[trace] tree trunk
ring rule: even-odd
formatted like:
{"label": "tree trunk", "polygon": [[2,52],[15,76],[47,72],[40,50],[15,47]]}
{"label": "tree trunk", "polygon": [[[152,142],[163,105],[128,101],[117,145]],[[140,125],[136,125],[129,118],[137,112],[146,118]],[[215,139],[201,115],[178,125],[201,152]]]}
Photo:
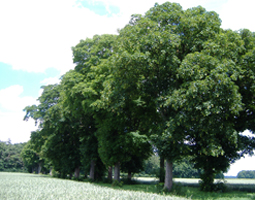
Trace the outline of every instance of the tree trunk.
{"label": "tree trunk", "polygon": [[42,166],[42,162],[39,162],[38,165],[38,172],[36,173],[40,174],[41,172]]}
{"label": "tree trunk", "polygon": [[115,180],[119,181],[120,179],[120,164],[118,161],[116,164],[115,162],[114,171],[114,180]]}
{"label": "tree trunk", "polygon": [[165,162],[164,163],[165,159],[164,161],[164,157],[161,156],[160,159],[160,167],[159,178],[159,182],[163,183],[164,181],[165,172],[164,169]]}
{"label": "tree trunk", "polygon": [[95,161],[93,160],[91,161],[90,172],[90,179],[94,180],[95,170]]}
{"label": "tree trunk", "polygon": [[213,191],[214,187],[214,183],[215,173],[211,168],[207,167],[201,175],[201,177],[202,181],[200,185],[200,189],[203,191],[211,191],[209,192]]}
{"label": "tree trunk", "polygon": [[108,169],[108,180],[111,181],[112,181],[112,166],[109,166]]}
{"label": "tree trunk", "polygon": [[50,176],[53,176],[52,170],[54,169],[50,168],[50,173],[49,171]]}
{"label": "tree trunk", "polygon": [[166,168],[165,177],[165,181],[164,188],[168,190],[169,191],[171,191],[172,186],[173,182],[172,177],[173,179],[172,174],[172,166],[173,166],[172,162],[168,159],[166,159]]}
{"label": "tree trunk", "polygon": [[79,178],[80,174],[80,167],[76,167],[75,170],[75,178]]}
{"label": "tree trunk", "polygon": [[38,173],[38,166],[35,166],[33,169],[33,173],[36,173],[34,174]]}
{"label": "tree trunk", "polygon": [[131,181],[132,175],[131,171],[128,171],[128,181],[132,182]]}

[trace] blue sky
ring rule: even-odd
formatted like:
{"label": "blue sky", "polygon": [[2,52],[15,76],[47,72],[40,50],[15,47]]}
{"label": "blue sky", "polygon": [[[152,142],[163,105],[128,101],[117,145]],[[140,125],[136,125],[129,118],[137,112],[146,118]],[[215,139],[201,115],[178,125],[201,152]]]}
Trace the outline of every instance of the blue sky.
{"label": "blue sky", "polygon": [[55,77],[59,76],[60,73],[61,72],[54,68],[50,68],[46,69],[44,73],[29,72],[21,70],[13,70],[11,65],[0,62],[0,88],[7,88],[13,85],[22,85],[24,89],[24,92],[19,97],[30,96],[36,97],[38,94],[38,88],[40,88],[43,83],[42,81],[48,78]]}
{"label": "blue sky", "polygon": [[[41,93],[40,87],[44,85],[58,83],[61,75],[73,68],[71,47],[76,45],[80,40],[98,34],[117,34],[117,29],[125,26],[128,22],[131,15],[136,13],[143,14],[157,2],[161,5],[166,0],[139,0],[64,0],[46,0],[42,1],[26,0],[15,0],[11,1],[5,0],[0,0],[0,7],[0,91],[0,141],[7,141],[9,137],[13,143],[24,142],[28,141],[30,136],[30,132],[36,129],[32,120],[25,122],[23,120],[24,115],[23,108],[28,105],[37,104],[36,100]],[[222,28],[236,30],[247,28],[255,33],[255,27],[253,21],[255,17],[253,10],[255,2],[251,0],[175,0],[185,9],[200,5],[204,7],[209,11],[216,11],[222,20]],[[255,169],[251,163],[255,158],[246,158],[232,165],[228,175],[235,175],[241,169]]]}

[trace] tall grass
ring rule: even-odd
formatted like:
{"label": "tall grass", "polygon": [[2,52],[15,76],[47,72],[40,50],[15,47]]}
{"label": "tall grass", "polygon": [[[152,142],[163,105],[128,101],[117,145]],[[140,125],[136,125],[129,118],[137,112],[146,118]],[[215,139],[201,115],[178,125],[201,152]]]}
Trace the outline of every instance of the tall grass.
{"label": "tall grass", "polygon": [[146,200],[150,199],[161,200],[180,200],[186,198],[182,198],[171,196],[164,196],[155,194],[140,192],[128,191],[120,190],[116,190],[109,188],[103,187],[89,183],[79,182],[68,180],[57,179],[46,176],[40,175],[27,174],[17,173],[0,173],[0,200],[32,200],[39,199],[56,200],[66,199],[70,200],[75,199],[84,200],[88,199],[91,200],[98,199],[96,200],[105,199],[115,199],[122,200],[133,199]]}

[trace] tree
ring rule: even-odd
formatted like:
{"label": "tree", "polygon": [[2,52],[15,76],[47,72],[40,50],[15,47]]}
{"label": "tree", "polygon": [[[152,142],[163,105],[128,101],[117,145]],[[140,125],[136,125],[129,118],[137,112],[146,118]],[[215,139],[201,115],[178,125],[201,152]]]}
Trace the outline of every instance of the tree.
{"label": "tree", "polygon": [[201,176],[202,180],[201,189],[207,191],[214,191],[213,181],[216,174],[226,171],[230,164],[234,162],[245,154],[252,154],[255,147],[255,139],[238,134],[247,129],[254,133],[255,127],[254,107],[255,47],[255,35],[248,30],[243,30],[236,32],[220,29],[221,21],[217,13],[213,12],[207,12],[202,6],[185,10],[178,4],[168,2],[161,5],[156,4],[144,15],[132,15],[130,22],[120,31],[118,36],[109,35],[95,36],[91,39],[82,40],[73,49],[75,68],[64,75],[60,85],[53,85],[45,87],[38,106],[27,107],[25,119],[32,118],[40,122],[40,130],[31,135],[31,140],[45,156],[49,158],[53,165],[63,172],[64,176],[80,166],[82,162],[90,170],[90,178],[95,179],[95,166],[101,169],[115,165],[115,179],[119,181],[120,166],[130,174],[140,168],[142,162],[148,158],[151,152],[151,144],[156,148],[163,168],[166,160],[165,187],[169,192],[172,188],[173,164],[184,159],[188,156],[192,156],[195,167],[201,170]]}
{"label": "tree", "polygon": [[[184,119],[178,123],[185,123],[184,129],[188,134],[192,147],[192,151],[197,155],[195,158],[197,168],[203,168],[202,181],[201,189],[209,191],[214,189],[213,182],[215,174],[226,171],[230,164],[241,157],[245,153],[252,153],[251,149],[254,148],[254,141],[237,133],[246,129],[246,125],[240,121],[240,115],[247,103],[242,100],[242,95],[239,88],[238,82],[242,82],[243,76],[242,63],[242,56],[246,51],[243,45],[244,43],[239,34],[229,30],[225,31],[222,30],[218,35],[204,43],[202,51],[188,54],[183,61],[179,69],[179,78],[185,80],[180,89],[175,91],[174,95],[169,98],[168,105],[172,105],[182,116],[185,115]],[[248,142],[250,145],[245,147]],[[250,120],[246,119],[246,123]]]}
{"label": "tree", "polygon": [[127,143],[130,145],[129,148],[129,152],[125,153],[126,157],[132,157],[128,161],[121,163],[121,168],[123,172],[127,172],[128,174],[128,180],[131,181],[132,175],[132,173],[137,173],[143,170],[145,160],[151,155],[151,146],[148,142],[148,138],[145,136],[135,132],[130,134],[132,138],[131,143]]}
{"label": "tree", "polygon": [[45,159],[40,158],[38,153],[36,152],[34,148],[34,144],[31,143],[31,140],[29,140],[23,148],[21,152],[21,156],[23,160],[24,164],[24,165],[27,169],[29,173],[48,173],[49,169],[47,165],[44,160]]}
{"label": "tree", "polygon": [[[179,152],[185,151],[184,137],[181,131],[174,131],[177,134],[173,134],[169,118],[173,115],[172,108],[164,106],[166,97],[172,93],[180,84],[176,79],[176,70],[180,62],[177,52],[181,44],[180,36],[173,33],[179,22],[179,18],[183,12],[181,8],[178,4],[173,4],[167,3],[161,6],[157,4],[143,17],[138,15],[133,15],[129,25],[121,30],[116,45],[117,53],[113,55],[113,67],[112,72],[114,79],[112,88],[114,88],[112,94],[113,98],[117,99],[115,105],[119,106],[127,105],[131,101],[136,103],[133,107],[132,111],[142,108],[144,113],[148,113],[145,118],[141,118],[142,124],[147,125],[147,130],[151,129],[151,132],[155,133],[154,141],[159,150],[159,155],[166,159],[167,167],[166,180],[165,187],[170,191],[172,182],[171,170],[172,162],[181,158]],[[167,20],[170,20],[168,25],[163,18],[167,16]]]}
{"label": "tree", "polygon": [[[64,89],[62,94],[63,98],[63,104],[67,112],[67,115],[73,119],[75,119],[80,129],[79,137],[81,142],[82,161],[86,166],[90,168],[90,177],[92,180],[97,179],[103,176],[105,169],[98,154],[98,138],[95,134],[97,129],[95,118],[96,113],[91,105],[93,103],[100,97],[100,92],[103,87],[102,83],[108,71],[107,67],[102,64],[112,53],[112,44],[115,38],[115,35],[104,35],[100,36],[96,35],[91,39],[81,40],[79,44],[72,48],[74,57],[73,61],[76,65],[75,70],[69,72],[63,77],[62,84]],[[87,163],[90,163],[89,167]]]}
{"label": "tree", "polygon": [[192,159],[192,157],[186,157],[177,162],[173,163],[173,171],[174,177],[179,178],[200,178],[201,173],[202,173],[201,169],[197,169],[195,168],[195,164]]}
{"label": "tree", "polygon": [[[110,86],[106,93],[115,106],[114,111],[122,110],[133,101],[137,104],[133,106],[132,112],[141,107],[151,115],[147,120],[152,134],[152,140],[159,151],[159,156],[166,158],[166,169],[165,188],[171,191],[172,183],[172,163],[191,153],[195,156],[196,167],[203,169],[203,183],[200,187],[204,190],[213,190],[213,181],[215,174],[225,171],[229,165],[245,153],[252,153],[253,141],[238,134],[239,131],[252,126],[253,118],[247,115],[253,109],[251,100],[242,101],[242,94],[239,90],[240,86],[244,89],[243,93],[250,94],[246,91],[252,92],[253,82],[249,76],[249,81],[244,81],[243,77],[249,74],[243,74],[245,65],[253,70],[251,64],[253,60],[253,52],[245,47],[240,34],[229,30],[225,31],[220,28],[221,21],[215,12],[207,12],[202,6],[183,11],[179,4],[166,3],[161,5],[157,4],[146,13],[144,17],[140,15],[133,15],[128,25],[120,31],[115,44],[115,54],[111,57],[112,67]],[[246,39],[247,46],[251,49],[254,41]],[[250,107],[243,112],[244,105]],[[243,37],[251,34],[242,32]],[[243,143],[250,144],[246,149]],[[239,121],[243,121],[237,129]],[[242,150],[241,154],[237,153]]]}
{"label": "tree", "polygon": [[[184,158],[173,163],[173,176],[176,178],[200,178],[201,170],[195,169],[195,163],[191,160],[194,158],[190,157],[184,157]],[[159,176],[160,165],[160,161],[159,156],[155,155],[153,155],[147,160],[146,160],[144,168],[145,168],[144,172],[146,173],[144,174],[155,175]]]}
{"label": "tree", "polygon": [[244,178],[255,179],[255,171],[253,170],[247,170],[249,171],[245,170],[240,171],[237,175],[237,178]]}
{"label": "tree", "polygon": [[21,154],[21,151],[25,144],[25,143],[12,144],[10,140],[6,142],[0,141],[0,171],[15,172],[22,172],[26,171],[25,167],[20,154]]}
{"label": "tree", "polygon": [[[76,63],[75,71],[69,73],[77,74],[71,79],[75,82],[72,86],[65,89],[65,91],[70,91],[66,96],[70,99],[68,104],[72,106],[72,112],[75,117],[85,118],[88,125],[84,125],[91,128],[87,131],[86,130],[82,140],[87,143],[84,146],[84,150],[91,150],[89,142],[86,142],[88,138],[95,142],[93,146],[94,152],[89,155],[95,155],[91,160],[91,167],[95,166],[96,161],[101,162],[96,155],[97,151],[101,159],[106,166],[110,166],[115,165],[115,179],[119,180],[120,163],[129,161],[139,146],[143,147],[147,146],[147,150],[151,145],[147,141],[143,141],[144,137],[137,133],[131,133],[130,126],[134,126],[134,121],[129,120],[131,117],[127,110],[123,109],[114,111],[113,104],[104,98],[104,91],[107,91],[107,83],[111,78],[111,64],[108,59],[113,53],[113,43],[117,37],[113,35],[107,35],[97,36],[97,35],[90,39],[83,40],[73,48],[74,59],[74,63]],[[142,157],[139,153],[140,159],[145,159],[148,152],[144,151],[143,156]],[[63,79],[63,83],[67,80],[65,75]],[[79,107],[81,112],[79,114],[77,111]],[[119,113],[122,113],[122,117],[120,117]],[[135,135],[138,138],[134,139]],[[90,171],[94,171],[92,168]]]}
{"label": "tree", "polygon": [[51,164],[55,170],[60,172],[60,176],[64,178],[69,173],[71,178],[76,167],[80,165],[79,150],[79,138],[76,137],[72,127],[73,126],[72,122],[67,119],[62,111],[62,105],[60,99],[61,85],[49,85],[43,87],[44,90],[42,94],[38,99],[41,103],[37,106],[33,105],[25,108],[26,112],[24,119],[28,120],[31,116],[35,121],[40,123],[39,129],[31,134],[31,142],[34,146],[36,152],[43,158],[47,159]]}

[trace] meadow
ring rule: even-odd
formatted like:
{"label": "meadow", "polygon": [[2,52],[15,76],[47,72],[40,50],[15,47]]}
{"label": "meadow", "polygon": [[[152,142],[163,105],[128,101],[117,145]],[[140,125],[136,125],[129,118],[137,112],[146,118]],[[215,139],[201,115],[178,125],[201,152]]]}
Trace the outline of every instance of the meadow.
{"label": "meadow", "polygon": [[[157,200],[157,199],[172,200],[193,199],[202,200],[246,200],[255,199],[255,180],[240,179],[229,179],[227,183],[231,186],[236,187],[225,193],[207,193],[199,191],[198,187],[194,187],[197,183],[198,179],[177,179],[173,180],[178,184],[175,184],[173,192],[167,195],[159,191],[155,180],[151,179],[139,178],[139,181],[132,184],[131,185],[125,184],[121,187],[112,187],[112,185],[108,183],[97,183],[81,182],[70,180],[59,179],[44,175],[40,175],[19,173],[8,173],[0,172],[0,199],[2,200],[45,199],[49,200],[54,199],[86,199],[130,199],[148,200],[152,199]],[[250,192],[238,190],[239,186],[246,188],[249,186],[254,190]]]}

